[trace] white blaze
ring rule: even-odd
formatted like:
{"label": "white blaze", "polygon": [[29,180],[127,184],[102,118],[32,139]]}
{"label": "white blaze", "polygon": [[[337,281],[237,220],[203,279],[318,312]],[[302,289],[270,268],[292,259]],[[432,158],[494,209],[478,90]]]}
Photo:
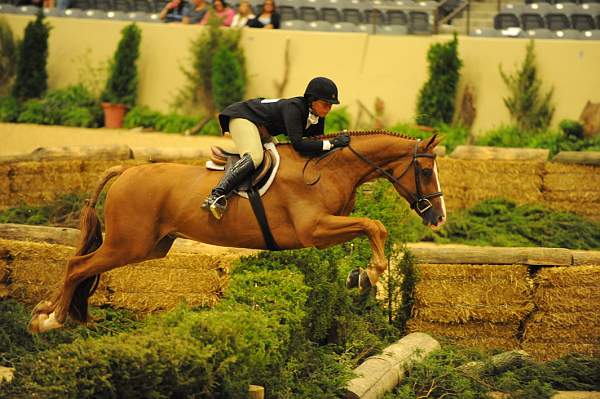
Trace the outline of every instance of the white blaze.
{"label": "white blaze", "polygon": [[[439,197],[441,202],[442,207],[443,215],[441,222],[436,227],[440,227],[445,223],[446,219],[446,210],[445,203],[443,195]],[[437,163],[438,162],[434,161],[434,173],[437,185],[437,190],[438,192],[442,192],[441,190],[440,181],[438,176]]]}

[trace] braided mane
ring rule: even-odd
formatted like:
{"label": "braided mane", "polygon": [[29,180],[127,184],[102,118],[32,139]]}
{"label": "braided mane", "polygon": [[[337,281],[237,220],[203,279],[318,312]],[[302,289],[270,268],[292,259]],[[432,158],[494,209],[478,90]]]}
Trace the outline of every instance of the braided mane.
{"label": "braided mane", "polygon": [[333,138],[341,135],[360,136],[383,135],[392,136],[406,139],[411,140],[416,140],[416,138],[402,134],[398,132],[394,132],[386,130],[367,130],[365,131],[341,131],[325,135],[311,137],[310,139],[321,140]]}

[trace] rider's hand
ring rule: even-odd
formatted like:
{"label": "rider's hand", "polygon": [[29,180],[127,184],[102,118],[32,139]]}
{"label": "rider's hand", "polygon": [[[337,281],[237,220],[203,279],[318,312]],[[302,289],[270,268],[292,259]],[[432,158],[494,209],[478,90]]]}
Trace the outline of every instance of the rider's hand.
{"label": "rider's hand", "polygon": [[344,147],[349,145],[350,143],[350,136],[345,134],[344,134],[331,139],[330,141],[334,148],[335,147]]}

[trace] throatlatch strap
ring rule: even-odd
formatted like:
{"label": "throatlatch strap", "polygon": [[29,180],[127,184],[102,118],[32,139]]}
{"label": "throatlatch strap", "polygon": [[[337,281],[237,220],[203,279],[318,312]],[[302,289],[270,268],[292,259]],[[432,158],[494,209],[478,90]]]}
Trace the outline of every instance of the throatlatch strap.
{"label": "throatlatch strap", "polygon": [[266,244],[268,249],[274,251],[280,250],[272,235],[266,216],[262,200],[258,192],[255,188],[250,188],[247,192],[251,205],[255,215],[260,227]]}

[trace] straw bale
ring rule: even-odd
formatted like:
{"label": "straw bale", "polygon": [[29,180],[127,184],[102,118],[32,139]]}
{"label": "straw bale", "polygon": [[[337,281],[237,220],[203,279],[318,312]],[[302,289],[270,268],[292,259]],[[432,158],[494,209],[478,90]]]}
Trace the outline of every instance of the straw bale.
{"label": "straw bale", "polygon": [[[545,191],[543,195],[543,200],[547,202],[557,202],[559,203],[567,201],[573,202],[573,208],[576,213],[582,213],[578,211],[581,207],[582,212],[585,207],[591,206],[597,209],[600,202],[600,191],[584,190],[586,191]],[[581,178],[579,182],[581,185]]]}
{"label": "straw bale", "polygon": [[486,146],[464,145],[458,145],[449,157],[458,159],[496,161],[503,160],[534,161],[546,161],[549,156],[549,150],[545,149],[531,148],[509,148]]}
{"label": "straw bale", "polygon": [[582,287],[586,286],[591,287],[600,287],[600,266],[587,266],[556,267],[552,268],[542,268],[535,276],[535,282],[537,287]]}
{"label": "straw bale", "polygon": [[589,165],[600,166],[600,153],[596,151],[560,151],[553,159],[554,162],[571,163]]}
{"label": "straw bale", "polygon": [[571,212],[590,219],[596,221],[600,221],[600,198],[595,202],[593,201],[585,203],[578,201],[571,200],[557,201],[556,200],[550,201],[545,198],[543,203],[550,208],[556,210]]}
{"label": "straw bale", "polygon": [[459,303],[442,306],[420,306],[417,304],[413,311],[413,316],[431,322],[458,323],[462,323],[474,321],[478,322],[483,321],[498,323],[518,322],[533,311],[534,304],[530,302],[523,301],[521,302],[494,306],[492,305],[471,305]]}
{"label": "straw bale", "polygon": [[546,162],[545,167],[546,176],[554,174],[574,174],[586,176],[586,178],[589,176],[598,176],[600,168],[596,166],[575,164],[569,164],[557,162]]}
{"label": "straw bale", "polygon": [[[544,176],[544,189],[552,192],[561,191],[582,192],[589,191],[596,192],[600,191],[600,167],[598,170],[593,173],[582,174],[578,173],[555,173]],[[585,184],[581,183],[585,180]]]}
{"label": "straw bale", "polygon": [[597,309],[598,308],[583,312],[536,312],[527,323],[527,328],[534,325],[549,329],[554,328],[576,328],[579,326],[585,326],[592,329],[597,336],[600,337],[600,328],[595,328],[592,326],[596,326],[600,327],[600,312],[598,312]]}
{"label": "straw bale", "polygon": [[477,338],[455,339],[453,340],[455,344],[459,344],[463,346],[475,348],[496,349],[506,349],[504,350],[520,349],[521,347],[518,338],[506,338],[484,337],[475,337]]}
{"label": "straw bale", "polygon": [[519,323],[503,323],[481,322],[453,323],[442,323],[430,322],[417,318],[411,318],[407,325],[410,331],[425,331],[437,336],[442,336],[451,338],[462,339],[484,337],[490,337],[498,339],[513,339],[518,336]]}
{"label": "straw bale", "polygon": [[529,276],[528,267],[524,265],[485,265],[463,264],[419,264],[417,269],[421,281],[433,280],[438,281],[445,280],[460,283],[465,283],[469,282],[478,283],[486,282],[491,284],[520,282]]}
{"label": "straw bale", "polygon": [[596,286],[582,286],[560,287],[543,287],[536,290],[534,294],[534,302],[538,310],[543,311],[560,311],[567,312],[586,311],[596,309],[600,309],[600,288],[597,284]]}
{"label": "straw bale", "polygon": [[109,303],[111,305],[118,308],[124,308],[135,311],[144,312],[151,312],[161,310],[168,310],[173,308],[180,303],[185,303],[191,306],[213,306],[218,302],[219,296],[208,293],[171,293],[167,294],[158,292],[153,292],[149,293],[145,292],[119,292],[112,294]]}
{"label": "straw bale", "polygon": [[557,341],[553,342],[546,342],[542,343],[536,342],[527,342],[522,344],[522,349],[526,351],[537,361],[545,361],[558,359],[570,353],[577,353],[589,356],[600,357],[600,344],[578,343],[573,343]]}

